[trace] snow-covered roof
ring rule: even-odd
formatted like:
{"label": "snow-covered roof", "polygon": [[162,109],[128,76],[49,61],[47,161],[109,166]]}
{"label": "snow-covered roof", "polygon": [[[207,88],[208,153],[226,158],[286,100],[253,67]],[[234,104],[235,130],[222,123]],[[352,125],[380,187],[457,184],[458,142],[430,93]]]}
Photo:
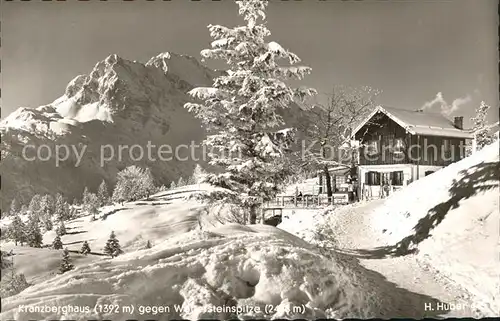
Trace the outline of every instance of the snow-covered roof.
{"label": "snow-covered roof", "polygon": [[407,110],[388,107],[377,106],[372,113],[371,113],[353,130],[353,137],[376,113],[380,112],[383,113],[406,130],[413,135],[438,136],[462,138],[467,138],[472,139],[473,137],[472,133],[466,130],[462,130],[455,127],[453,122],[440,113],[436,113],[419,111]]}

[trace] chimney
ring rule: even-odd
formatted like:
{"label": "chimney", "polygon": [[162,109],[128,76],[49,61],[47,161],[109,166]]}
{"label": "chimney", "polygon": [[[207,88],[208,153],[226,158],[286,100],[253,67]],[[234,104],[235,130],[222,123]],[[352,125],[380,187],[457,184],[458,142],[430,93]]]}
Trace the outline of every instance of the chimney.
{"label": "chimney", "polygon": [[454,117],[454,126],[459,129],[463,130],[463,118],[465,117],[461,116],[456,116],[458,117]]}

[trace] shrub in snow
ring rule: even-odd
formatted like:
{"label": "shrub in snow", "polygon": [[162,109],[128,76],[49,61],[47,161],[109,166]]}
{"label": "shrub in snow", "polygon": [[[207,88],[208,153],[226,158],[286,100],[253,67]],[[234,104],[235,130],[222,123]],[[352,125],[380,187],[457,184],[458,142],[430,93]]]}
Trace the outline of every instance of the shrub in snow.
{"label": "shrub in snow", "polygon": [[[217,25],[209,25],[210,35],[214,40],[211,45],[212,49],[205,49],[200,53],[204,58],[224,60],[228,64],[227,73],[215,79],[212,87],[203,87],[192,89],[189,94],[203,103],[186,103],[185,107],[204,123],[209,133],[203,143],[214,153],[209,155],[210,164],[223,169],[220,173],[207,174],[206,182],[219,188],[209,194],[208,199],[212,204],[231,203],[249,211],[250,223],[256,223],[257,209],[261,203],[274,197],[288,174],[287,158],[289,145],[293,140],[294,130],[278,130],[284,123],[277,110],[289,107],[296,97],[302,99],[316,92],[311,89],[291,89],[285,81],[289,79],[301,79],[311,71],[309,67],[292,66],[301,61],[298,56],[285,49],[275,42],[266,42],[265,38],[271,34],[265,23],[265,11],[268,1],[245,0],[236,2],[240,7],[239,14],[246,20],[246,25],[230,28]],[[279,66],[278,61],[289,61],[289,66]]]}
{"label": "shrub in snow", "polygon": [[152,245],[149,239],[146,244],[145,248],[148,249],[152,248]]}
{"label": "shrub in snow", "polygon": [[150,169],[143,169],[136,166],[129,166],[118,173],[116,186],[113,192],[112,198],[114,202],[134,201],[146,197],[148,198],[156,189]]}
{"label": "shrub in snow", "polygon": [[88,255],[91,251],[90,247],[87,241],[83,241],[85,242],[82,245],[82,247],[80,251],[81,254]]}
{"label": "shrub in snow", "polygon": [[120,246],[119,242],[116,238],[114,231],[112,231],[108,240],[104,248],[104,253],[112,257],[112,258],[117,256],[123,253]]}
{"label": "shrub in snow", "polygon": [[57,250],[61,249],[63,248],[63,244],[59,235],[57,235],[54,240],[52,244],[52,247]]}
{"label": "shrub in snow", "polygon": [[71,262],[71,261],[68,249],[66,247],[63,252],[63,256],[61,262],[60,269],[59,269],[61,273],[64,273],[73,269],[74,267],[74,266]]}

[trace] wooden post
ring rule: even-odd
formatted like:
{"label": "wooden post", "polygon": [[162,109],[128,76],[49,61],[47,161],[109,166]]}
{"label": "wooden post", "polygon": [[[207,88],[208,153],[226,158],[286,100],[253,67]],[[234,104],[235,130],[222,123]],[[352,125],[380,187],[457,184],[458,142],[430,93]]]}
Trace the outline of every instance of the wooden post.
{"label": "wooden post", "polygon": [[261,224],[264,224],[265,218],[264,211],[265,213],[264,207],[262,207],[261,210]]}
{"label": "wooden post", "polygon": [[294,207],[297,207],[297,195],[295,195],[294,198]]}
{"label": "wooden post", "polygon": [[305,207],[308,207],[308,197],[306,197],[305,202]]}

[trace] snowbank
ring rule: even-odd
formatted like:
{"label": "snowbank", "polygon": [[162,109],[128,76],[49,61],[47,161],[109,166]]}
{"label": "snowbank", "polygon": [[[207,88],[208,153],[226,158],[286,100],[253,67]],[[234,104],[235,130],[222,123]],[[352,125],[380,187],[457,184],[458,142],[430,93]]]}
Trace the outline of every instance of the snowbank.
{"label": "snowbank", "polygon": [[[176,318],[198,319],[203,318],[226,319],[237,315],[230,312],[213,312],[216,308],[235,311],[240,308],[239,318],[257,318],[298,317],[302,318],[343,317],[364,317],[377,314],[383,301],[374,300],[374,293],[362,288],[365,283],[358,275],[336,259],[323,256],[308,243],[282,230],[264,225],[246,226],[231,224],[205,231],[194,231],[180,234],[149,249],[130,253],[114,258],[91,263],[31,287],[17,295],[3,300],[1,319],[11,318],[20,320],[48,318],[84,319],[100,317],[105,319],[122,320],[133,317],[150,318],[161,320]],[[53,312],[29,312],[36,306],[59,307],[68,306],[82,308],[76,313],[59,311]],[[101,310],[106,304],[118,307],[112,311],[94,310],[95,305]],[[156,314],[157,307],[163,307],[163,313]],[[145,312],[146,307],[154,307],[155,311]],[[126,306],[133,306],[133,312],[122,308]]]}
{"label": "snowbank", "polygon": [[[385,200],[384,204],[375,210],[372,216],[371,226],[377,231],[384,231],[382,239],[387,244],[393,244],[412,233],[418,221],[426,215],[437,205],[453,197],[453,193],[463,193],[462,201],[468,201],[467,199],[474,196],[481,179],[485,180],[486,184],[494,184],[491,193],[496,189],[498,195],[498,177],[480,177],[480,175],[490,175],[498,168],[499,154],[498,141],[490,146],[459,162],[450,165],[432,174],[412,183],[407,187],[393,194]],[[454,182],[458,184],[467,184],[469,180],[478,180],[476,184],[471,184],[471,195],[467,196],[465,191],[461,191],[459,185],[452,191]],[[484,204],[478,203],[485,212]],[[493,209],[490,203],[487,208]],[[479,173],[474,175],[474,171]]]}

